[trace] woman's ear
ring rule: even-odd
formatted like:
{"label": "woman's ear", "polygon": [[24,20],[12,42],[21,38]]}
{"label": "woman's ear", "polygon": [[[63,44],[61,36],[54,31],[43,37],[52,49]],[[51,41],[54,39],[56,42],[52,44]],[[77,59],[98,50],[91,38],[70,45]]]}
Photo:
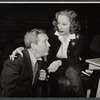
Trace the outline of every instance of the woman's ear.
{"label": "woman's ear", "polygon": [[31,48],[34,50],[36,46],[36,44],[32,43],[31,44]]}

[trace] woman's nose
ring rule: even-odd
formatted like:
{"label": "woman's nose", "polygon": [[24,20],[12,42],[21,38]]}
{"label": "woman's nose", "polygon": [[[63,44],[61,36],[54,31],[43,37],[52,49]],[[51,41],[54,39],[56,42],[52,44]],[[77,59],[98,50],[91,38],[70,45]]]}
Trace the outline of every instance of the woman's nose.
{"label": "woman's nose", "polygon": [[62,27],[62,25],[59,25],[58,28],[61,29]]}

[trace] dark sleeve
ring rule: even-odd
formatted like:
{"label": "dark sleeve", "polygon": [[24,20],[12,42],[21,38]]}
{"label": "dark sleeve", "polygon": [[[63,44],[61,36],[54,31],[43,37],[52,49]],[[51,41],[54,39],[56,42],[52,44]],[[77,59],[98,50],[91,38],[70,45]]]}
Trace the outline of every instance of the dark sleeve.
{"label": "dark sleeve", "polygon": [[12,97],[15,95],[13,95],[15,87],[17,86],[18,79],[20,74],[20,70],[19,65],[17,61],[12,62],[12,61],[8,59],[8,60],[4,62],[4,67],[2,72],[2,76],[0,77],[2,77],[1,81],[2,93],[2,97]]}
{"label": "dark sleeve", "polygon": [[80,60],[79,61],[79,57],[80,57],[83,46],[84,42],[84,36],[80,36],[78,40],[77,39],[77,44],[73,47],[69,47],[68,51],[69,49],[68,54],[68,58],[66,59],[61,59],[62,61],[62,66],[64,66],[66,70],[66,67],[73,65],[74,65],[78,64]]}
{"label": "dark sleeve", "polygon": [[0,52],[3,54],[0,56],[0,75],[1,73],[3,68],[3,64],[5,60],[7,60],[9,56],[4,52]]}

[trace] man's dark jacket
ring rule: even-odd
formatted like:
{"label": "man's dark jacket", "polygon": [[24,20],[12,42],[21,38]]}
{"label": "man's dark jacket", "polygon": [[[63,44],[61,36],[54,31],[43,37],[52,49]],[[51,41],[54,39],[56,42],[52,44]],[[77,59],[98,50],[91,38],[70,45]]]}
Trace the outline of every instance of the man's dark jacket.
{"label": "man's dark jacket", "polygon": [[42,62],[43,61],[38,61],[38,69],[35,79],[33,86],[32,83],[33,75],[32,70],[32,66],[29,54],[27,50],[28,49],[24,49],[23,53],[23,57],[22,57],[19,55],[17,59],[16,58],[14,62],[9,59],[4,62],[4,67],[2,73],[1,81],[2,93],[2,97],[27,97],[31,94],[29,93],[33,91],[32,90],[36,84],[38,80],[39,76],[39,72],[41,67],[41,64],[44,64],[40,62]]}

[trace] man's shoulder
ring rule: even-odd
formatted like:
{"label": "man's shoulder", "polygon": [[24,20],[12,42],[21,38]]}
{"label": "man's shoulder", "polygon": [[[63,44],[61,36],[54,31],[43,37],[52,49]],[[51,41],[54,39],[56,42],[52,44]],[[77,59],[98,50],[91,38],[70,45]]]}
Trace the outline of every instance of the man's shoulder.
{"label": "man's shoulder", "polygon": [[25,61],[23,61],[23,57],[21,57],[20,55],[16,58],[15,59],[13,62],[9,57],[4,63],[3,66],[4,67],[3,70],[7,69],[6,70],[12,69],[16,71],[21,71],[25,65]]}
{"label": "man's shoulder", "polygon": [[22,57],[19,56],[21,55],[17,55],[17,56],[15,59],[14,57],[14,61],[9,58],[3,62],[5,63],[3,64],[8,64],[6,63],[13,64],[18,63],[18,61],[20,61]]}
{"label": "man's shoulder", "polygon": [[29,58],[29,54],[27,49],[26,48],[21,52],[23,53],[23,57],[19,54],[17,54],[17,58],[16,56],[15,61],[19,61],[19,62]]}
{"label": "man's shoulder", "polygon": [[23,52],[23,58],[20,54],[16,54],[16,58],[15,56],[14,61],[9,58],[4,62],[11,63],[16,63],[21,61],[26,57],[24,56],[28,54],[24,51]]}

